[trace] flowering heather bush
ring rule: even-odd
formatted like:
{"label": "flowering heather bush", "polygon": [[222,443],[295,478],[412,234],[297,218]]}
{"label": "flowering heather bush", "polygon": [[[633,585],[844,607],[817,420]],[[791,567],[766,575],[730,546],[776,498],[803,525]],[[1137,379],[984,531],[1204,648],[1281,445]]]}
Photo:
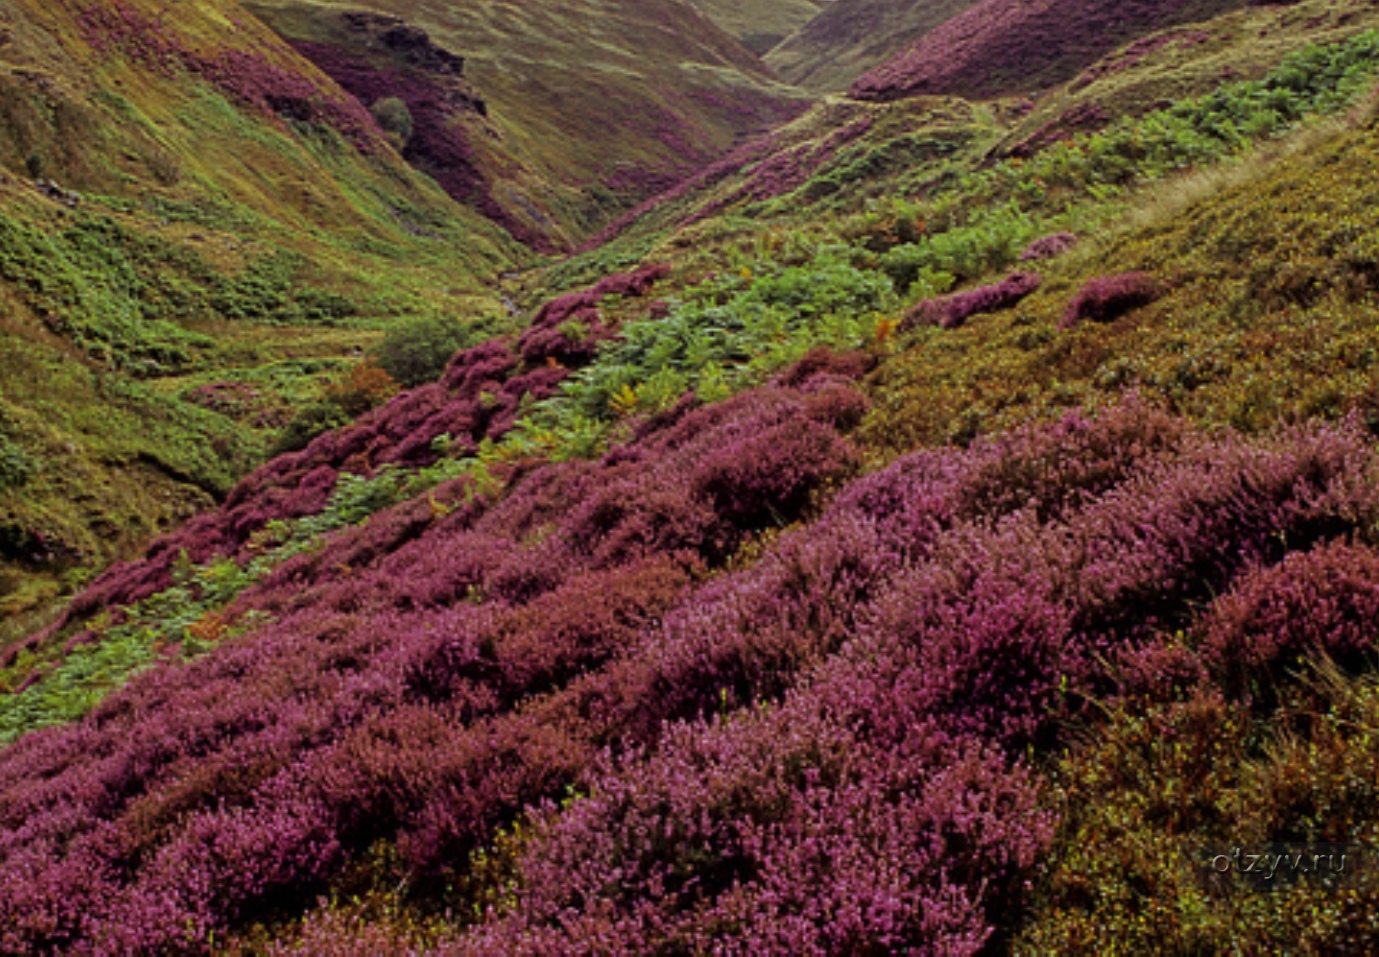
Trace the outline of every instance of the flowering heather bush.
{"label": "flowering heather bush", "polygon": [[[573,462],[538,470],[488,513],[458,513],[423,532],[389,533],[373,561],[359,547],[368,525],[299,561],[314,563],[328,580],[313,583],[283,567],[295,601],[275,604],[283,619],[183,670],[162,669],[146,673],[100,707],[83,730],[27,737],[7,758],[137,722],[108,766],[101,747],[87,751],[104,771],[67,798],[95,813],[98,806],[119,818],[119,835],[146,865],[133,883],[82,871],[96,885],[82,901],[88,916],[38,929],[43,918],[26,918],[14,932],[31,941],[95,940],[103,927],[130,936],[111,946],[138,952],[193,941],[264,910],[298,879],[308,887],[359,848],[391,836],[414,868],[430,869],[481,840],[529,801],[553,794],[587,760],[589,731],[516,713],[482,717],[566,682],[640,642],[640,622],[652,622],[689,581],[684,569],[698,566],[685,550],[723,557],[763,521],[789,521],[808,500],[795,490],[838,477],[849,456],[826,422],[810,419],[800,393],[768,390],[687,415],[604,466]],[[6,789],[0,815],[14,825],[58,792]],[[772,446],[753,468],[726,467],[734,443],[760,432]],[[687,532],[663,542],[663,523],[644,518],[666,507],[688,510]],[[611,490],[615,510],[574,507],[596,490]],[[271,580],[241,603],[260,606],[285,583]],[[756,511],[762,494],[780,496],[769,515]],[[521,537],[549,521],[555,524],[528,545]],[[492,597],[480,608],[467,602],[471,589]],[[440,575],[451,581],[440,593],[423,589]],[[793,422],[814,424],[798,433],[774,431]],[[342,547],[358,569],[343,573]],[[396,524],[395,510],[372,523]],[[475,553],[485,534],[495,547]],[[472,577],[455,582],[467,562]]]}
{"label": "flowering heather bush", "polygon": [[1023,250],[1019,258],[1023,261],[1034,261],[1054,258],[1071,249],[1077,242],[1077,237],[1071,232],[1058,232],[1043,237],[1033,242]]}
{"label": "flowering heather bush", "polygon": [[[393,848],[416,900],[473,914],[476,900],[513,902],[446,946],[454,953],[568,953],[720,950],[745,953],[978,952],[1024,903],[1024,887],[1054,834],[1028,754],[1057,746],[1083,695],[1117,690],[1116,653],[1154,647],[1171,628],[1216,635],[1233,607],[1282,616],[1262,599],[1269,569],[1303,579],[1305,600],[1337,593],[1337,626],[1365,614],[1369,551],[1348,542],[1379,519],[1374,450],[1357,430],[1319,426],[1260,441],[1203,436],[1133,400],[1094,419],[1078,416],[962,449],[923,450],[846,485],[810,522],[812,502],[853,467],[836,396],[860,364],[817,356],[771,385],[711,406],[680,403],[601,459],[509,467],[504,495],[403,502],[323,541],[238,598],[235,614],[267,609],[275,619],[189,663],[146,670],[79,723],[28,734],[0,753],[0,950],[123,953],[206,950],[234,929],[298,911],[382,843]],[[472,395],[516,364],[507,347],[488,345],[461,355],[439,390]],[[515,885],[477,886],[473,860],[519,818],[535,826],[514,851]],[[265,468],[260,485],[316,462],[311,449]],[[356,438],[344,433],[319,440],[334,455],[355,454]],[[476,899],[446,899],[446,885],[473,887]]]}
{"label": "flowering heather bush", "polygon": [[[1070,421],[1065,427],[1089,449],[1119,433],[1126,465],[1090,470],[1104,496],[1045,526],[1021,510],[1003,524],[942,525],[953,498],[912,527],[933,543],[925,558],[872,566],[837,655],[800,668],[798,682],[777,708],[703,719],[663,737],[655,754],[629,757],[590,773],[591,797],[547,813],[522,863],[523,891],[511,915],[474,934],[466,953],[692,950],[713,945],[743,952],[779,953],[919,949],[976,952],[1014,891],[1014,877],[1048,846],[1048,818],[948,818],[937,804],[915,809],[907,800],[972,785],[985,801],[997,777],[1013,807],[1032,800],[1023,773],[997,763],[947,763],[957,742],[987,740],[1019,753],[1053,723],[1063,675],[1081,685],[1118,633],[1135,640],[1137,623],[1087,619],[1078,579],[1109,512],[1122,517],[1121,548],[1135,540],[1125,532],[1153,520],[1173,524],[1204,511],[1227,524],[1175,539],[1176,546],[1240,575],[1263,542],[1235,523],[1272,499],[1284,510],[1326,500],[1310,475],[1335,496],[1322,508],[1346,526],[1359,514],[1379,515],[1379,502],[1363,483],[1365,448],[1352,434],[1295,435],[1250,464],[1227,452],[1220,479],[1240,495],[1258,487],[1259,501],[1222,501],[1193,462],[1224,450],[1204,441],[1199,453],[1168,420],[1150,415],[1138,447],[1128,427],[1136,412],[1125,410],[1103,430]],[[750,647],[769,648],[761,629],[719,614],[691,632],[668,615],[665,645],[648,647],[638,664],[671,661],[666,652],[689,639],[681,655],[713,670],[679,671],[662,689],[724,687],[723,703],[749,701],[724,668]],[[866,494],[844,493],[817,525],[780,548],[813,545],[865,501],[883,527],[894,519],[887,486],[928,473],[936,491],[990,472],[1001,452],[985,447],[961,470],[928,452],[862,481]],[[989,878],[976,893],[906,869],[926,852],[872,829],[883,821],[906,821],[936,842],[954,826],[966,839],[940,853],[957,874],[972,866]],[[1167,551],[1150,573],[1189,610],[1202,592],[1175,583]],[[1152,491],[1167,469],[1195,473],[1175,507]],[[768,556],[756,572],[702,593],[717,606],[775,564]],[[851,908],[846,899],[870,901],[879,881],[886,887],[887,909]],[[984,846],[1002,855],[964,866],[962,854]],[[975,775],[936,781],[939,765]],[[867,874],[849,868],[858,853],[871,863]],[[830,872],[810,870],[819,859],[835,862]],[[871,557],[884,539],[872,532]]]}
{"label": "flowering heather bush", "polygon": [[1244,577],[1234,590],[1216,601],[1200,623],[1202,657],[1229,693],[1245,693],[1270,694],[1268,679],[1278,679],[1304,655],[1322,651],[1337,661],[1352,667],[1364,663],[1360,653],[1372,650],[1379,631],[1379,554],[1367,546],[1329,542],[1310,551],[1294,551],[1277,565],[1264,567]]}
{"label": "flowering heather bush", "polygon": [[908,310],[900,327],[906,329],[919,325],[936,325],[946,329],[958,328],[972,315],[1010,308],[1039,287],[1041,276],[1028,272],[1015,272],[1007,276],[1002,282],[946,296],[924,300]]}
{"label": "flowering heather bush", "polygon": [[669,274],[669,267],[664,264],[650,264],[628,273],[615,274],[604,278],[588,289],[559,297],[544,304],[537,312],[519,341],[519,349],[524,361],[533,362],[554,359],[567,366],[573,367],[587,363],[595,354],[597,344],[615,334],[603,322],[598,308],[606,296],[641,296],[658,280]]}
{"label": "flowering heather bush", "polygon": [[1070,303],[1059,324],[1061,329],[1069,329],[1085,321],[1110,322],[1135,309],[1154,301],[1160,294],[1159,284],[1148,273],[1130,272],[1092,279],[1085,284]]}
{"label": "flowering heather bush", "polygon": [[1189,445],[1176,460],[1155,465],[1084,508],[1069,523],[1078,546],[1078,575],[1074,591],[1083,629],[1116,629],[1130,635],[1151,634],[1155,628],[1170,629],[1184,622],[1183,600],[1202,601],[1223,592],[1242,571],[1280,561],[1289,550],[1304,550],[1361,526],[1377,505],[1376,489],[1366,475],[1374,450],[1356,429],[1315,427],[1287,432],[1272,440],[1252,445],[1233,438]]}
{"label": "flowering heather bush", "polygon": [[1028,866],[1048,831],[1048,819],[1033,812],[1026,774],[972,740],[953,740],[920,725],[897,752],[800,701],[776,710],[743,714],[733,720],[673,729],[656,759],[599,768],[600,786],[593,796],[539,820],[534,846],[523,861],[524,887],[513,917],[480,932],[461,952],[482,954],[706,952],[711,950],[772,955],[923,951],[975,955],[987,936],[980,915],[984,901],[958,875],[981,872],[993,876]]}

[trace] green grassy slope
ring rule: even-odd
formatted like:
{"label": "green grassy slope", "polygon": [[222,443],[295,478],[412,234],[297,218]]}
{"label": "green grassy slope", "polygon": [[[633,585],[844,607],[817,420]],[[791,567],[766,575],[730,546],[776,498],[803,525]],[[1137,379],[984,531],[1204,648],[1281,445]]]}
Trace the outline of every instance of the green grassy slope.
{"label": "green grassy slope", "polygon": [[819,15],[766,53],[765,60],[782,78],[815,92],[836,92],[846,89],[853,80],[903,50],[915,39],[972,6],[976,0],[837,0],[824,5]]}
{"label": "green grassy slope", "polygon": [[234,4],[193,2],[166,9],[143,1],[107,5],[21,0],[0,12],[0,461],[0,619],[12,620],[221,494],[263,454],[300,407],[315,400],[323,384],[343,375],[384,326],[406,314],[477,315],[502,311],[489,282],[523,254],[504,232],[460,206],[401,161],[361,107]]}
{"label": "green grassy slope", "polygon": [[558,246],[581,241],[614,216],[722,154],[740,138],[791,116],[802,107],[801,93],[773,79],[757,58],[685,0],[619,0],[615,4],[581,0],[478,4],[368,0],[362,3],[327,0],[260,0],[252,9],[295,44],[340,45],[339,15],[358,10],[399,17],[424,30],[437,45],[464,58],[464,75],[487,104],[487,117],[456,117],[494,198],[508,213]]}
{"label": "green grassy slope", "polygon": [[[1355,130],[1320,128],[1289,147],[1287,158],[1268,163],[1268,152],[1216,174],[1187,179],[1156,194],[1124,231],[1108,231],[1082,250],[1048,265],[1043,287],[1012,312],[980,317],[958,331],[927,333],[877,379],[878,405],[866,429],[878,442],[894,448],[989,432],[1070,406],[1103,404],[1129,388],[1154,396],[1197,419],[1250,430],[1314,416],[1337,418],[1356,408],[1372,419],[1376,413],[1379,302],[1374,277],[1379,221],[1374,214],[1379,138],[1368,112]],[[1163,293],[1157,301],[1107,325],[1085,324],[1072,331],[1054,331],[1075,293],[1090,279],[1140,270],[1156,278]]]}
{"label": "green grassy slope", "polygon": [[1030,111],[1013,125],[1011,133],[999,148],[1003,151],[1050,140],[1083,128],[1100,126],[1117,116],[1142,114],[1160,104],[1202,92],[1223,81],[1251,79],[1264,75],[1288,52],[1305,42],[1326,43],[1349,36],[1375,22],[1370,10],[1353,3],[1306,4],[1253,7],[1215,17],[1208,24],[1195,24],[1156,32],[1102,58],[1071,81],[1032,101]]}

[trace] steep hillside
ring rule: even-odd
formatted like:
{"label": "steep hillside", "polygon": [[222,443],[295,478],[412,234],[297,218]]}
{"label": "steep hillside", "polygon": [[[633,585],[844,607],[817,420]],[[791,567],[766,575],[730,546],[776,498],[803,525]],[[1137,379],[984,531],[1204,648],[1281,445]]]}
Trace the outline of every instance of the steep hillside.
{"label": "steep hillside", "polygon": [[[391,95],[403,99],[416,122],[412,141],[404,152],[461,199],[478,194],[497,220],[520,223],[519,235],[539,237],[544,244],[569,247],[627,208],[721,155],[741,136],[769,127],[803,108],[799,93],[771,79],[757,58],[683,0],[546,0],[516,4],[403,3],[387,0],[347,3],[312,0],[256,0],[251,9],[321,67],[371,105]],[[464,59],[463,76],[485,105],[481,114],[469,98],[443,92],[450,68],[428,69],[369,39],[381,31],[358,28],[360,11],[402,18],[394,28],[424,30],[427,42]]]}
{"label": "steep hillside", "polygon": [[1082,0],[984,0],[921,37],[909,49],[856,80],[848,91],[857,98],[884,100],[919,94],[953,94],[981,98],[1042,89],[1068,80],[1102,56],[1143,34],[1178,24],[1197,22],[1247,5],[1247,0],[1129,0],[1117,3]]}
{"label": "steep hillside", "polygon": [[830,0],[690,0],[694,6],[755,54],[762,55],[793,34],[830,5]]}
{"label": "steep hillside", "polygon": [[783,79],[815,92],[841,92],[866,72],[884,63],[903,51],[915,40],[972,6],[977,0],[836,0],[824,5],[818,15],[765,54],[764,59]]}
{"label": "steep hillside", "polygon": [[1256,80],[1277,67],[1287,54],[1309,44],[1338,42],[1379,24],[1379,14],[1367,3],[1310,0],[1286,6],[1251,7],[1219,16],[1206,25],[1171,28],[1147,35],[1096,60],[1069,81],[1037,93],[976,103],[956,96],[917,96],[881,102],[828,96],[796,120],[749,141],[690,180],[642,205],[601,233],[599,246],[553,269],[553,275],[587,278],[612,265],[627,264],[649,254],[713,261],[720,243],[730,246],[766,225],[785,236],[839,232],[839,217],[861,216],[862,231],[888,221],[908,241],[917,210],[904,210],[1003,156],[1026,157],[1077,134],[1091,134],[1172,103],[1217,89],[1223,82]]}
{"label": "steep hillside", "polygon": [[1374,11],[1359,3],[1296,4],[1252,6],[1213,19],[1209,24],[1192,24],[1148,34],[1092,63],[1070,81],[1018,106],[1025,113],[1012,123],[1010,134],[995,148],[995,153],[1029,154],[1080,131],[1089,132],[1109,126],[1118,118],[1143,114],[1163,104],[1212,89],[1224,80],[1255,80],[1272,70],[1285,54],[1304,43],[1335,42],[1375,25]]}
{"label": "steep hillside", "polygon": [[1365,0],[1231,11],[1190,36],[1175,27],[1110,51],[1038,98],[831,100],[720,161],[625,223],[613,241],[507,281],[537,304],[519,326],[500,324],[412,358],[437,316],[373,348],[380,364],[406,358],[410,388],[253,469],[219,503],[96,578],[47,625],[0,649],[0,953],[353,955],[750,954],[1364,954],[1379,951],[1379,884],[1368,869],[1244,872],[1245,854],[1300,862],[1373,845],[1379,756],[1379,8]]}
{"label": "steep hillside", "polygon": [[88,4],[21,0],[0,11],[0,391],[0,618],[10,619],[222,495],[258,460],[324,383],[344,374],[381,328],[399,315],[439,312],[470,314],[502,311],[487,283],[520,252],[500,229],[461,208],[400,160],[366,110],[232,3],[183,3],[168,11],[153,3]]}

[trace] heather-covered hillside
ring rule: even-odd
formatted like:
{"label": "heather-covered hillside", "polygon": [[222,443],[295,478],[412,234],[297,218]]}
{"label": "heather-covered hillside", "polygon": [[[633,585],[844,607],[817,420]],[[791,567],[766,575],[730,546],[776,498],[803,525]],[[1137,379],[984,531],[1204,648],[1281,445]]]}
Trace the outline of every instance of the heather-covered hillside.
{"label": "heather-covered hillside", "polygon": [[842,92],[866,72],[886,62],[906,49],[912,42],[972,6],[974,0],[834,0],[825,4],[816,16],[765,54],[764,59],[782,78],[815,92]]}
{"label": "heather-covered hillside", "polygon": [[919,38],[909,49],[858,79],[850,87],[851,96],[882,100],[920,94],[953,94],[983,98],[1044,88],[1068,80],[1103,55],[1144,34],[1180,24],[1204,21],[1246,5],[1246,0],[1127,0],[1114,4],[1091,0],[984,0]]}
{"label": "heather-covered hillside", "polygon": [[[1120,198],[1149,182],[1277,137],[1308,112],[1326,109],[1347,65],[1312,64],[1300,76],[1268,78],[1288,56],[1303,47],[1341,43],[1379,25],[1379,13],[1369,4],[1308,0],[1294,5],[1250,7],[1212,20],[1209,31],[1191,26],[1159,31],[1112,51],[1054,89],[979,103],[956,96],[909,96],[886,102],[827,97],[797,119],[745,143],[682,184],[635,209],[600,234],[598,244],[552,273],[592,278],[609,264],[627,264],[647,255],[702,262],[706,270],[721,256],[750,256],[768,233],[773,244],[788,246],[802,235],[862,241],[870,253],[890,258],[912,255],[927,232],[941,245],[964,243],[980,234],[979,245],[1005,245],[996,260],[974,247],[975,264],[956,270],[955,249],[934,265],[959,280],[1013,259],[1039,230],[1096,229],[1115,217]],[[1001,210],[984,179],[1011,181]],[[1072,181],[1078,181],[1076,210],[1059,199]],[[893,266],[907,287],[918,273],[897,263]],[[1040,152],[1048,154],[1027,170],[1020,165]],[[1027,218],[1035,207],[1058,215]],[[1209,93],[1217,101],[1188,106]],[[973,231],[953,233],[960,223]]]}
{"label": "heather-covered hillside", "polygon": [[[1231,870],[1232,850],[1296,856],[1377,842],[1379,675],[1379,13],[1368,2],[1252,7],[1099,51],[1052,90],[1036,69],[1018,98],[831,99],[725,155],[564,258],[546,258],[503,280],[504,316],[399,315],[279,438],[280,450],[133,560],[113,564],[21,637],[0,643],[0,953],[401,955],[730,954],[1363,954],[1378,951],[1379,882],[1366,854],[1345,874],[1291,871],[1265,879]],[[89,242],[67,238],[72,276],[120,276]],[[357,51],[384,63],[395,23],[369,16]],[[448,95],[481,120],[479,83],[452,62]],[[371,111],[387,159],[403,129],[392,106]],[[0,473],[34,481],[18,431],[19,456],[0,444]],[[204,401],[229,409],[244,393],[211,381]],[[5,276],[16,303],[42,287]]]}

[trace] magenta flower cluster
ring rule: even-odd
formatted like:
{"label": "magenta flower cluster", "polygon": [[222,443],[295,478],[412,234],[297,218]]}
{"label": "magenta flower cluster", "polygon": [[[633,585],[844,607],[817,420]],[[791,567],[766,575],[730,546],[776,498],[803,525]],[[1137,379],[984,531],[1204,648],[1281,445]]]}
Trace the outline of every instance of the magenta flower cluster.
{"label": "magenta flower cluster", "polygon": [[909,309],[901,321],[901,329],[907,329],[922,325],[933,325],[948,329],[957,328],[973,315],[998,311],[1012,307],[1039,287],[1042,278],[1037,274],[1028,272],[1013,272],[1000,282],[953,294],[924,300]]}
{"label": "magenta flower cluster", "polygon": [[[211,934],[315,892],[327,876],[381,837],[393,840],[419,877],[451,865],[526,805],[557,794],[591,762],[596,747],[641,727],[651,732],[690,703],[660,693],[654,662],[631,654],[694,578],[728,561],[751,535],[799,518],[817,491],[853,469],[853,454],[832,420],[841,384],[824,374],[793,388],[769,387],[708,409],[686,403],[598,462],[572,462],[519,469],[501,502],[480,497],[439,517],[427,499],[396,507],[289,562],[241,599],[228,615],[268,611],[276,621],[188,666],[154,668],[108,699],[82,725],[32,733],[0,756],[0,950],[138,953],[202,948]],[[323,440],[303,456],[343,455],[399,416],[392,413]],[[457,391],[511,357],[486,346],[459,359],[449,377]],[[319,466],[302,475],[293,494],[312,498],[331,485]],[[238,494],[261,493],[269,478],[261,473]],[[454,489],[441,489],[435,498],[456,503]]]}
{"label": "magenta flower cluster", "polygon": [[[199,952],[243,922],[304,907],[380,839],[395,845],[416,894],[443,894],[446,878],[520,815],[531,822],[510,910],[490,915],[450,948],[476,954],[731,952],[798,954],[981,951],[1001,915],[1020,907],[1023,884],[1053,834],[1027,750],[1050,748],[1091,696],[1104,700],[1164,681],[1207,680],[1242,688],[1321,641],[1340,654],[1368,651],[1379,597],[1379,556],[1362,540],[1379,518],[1375,448],[1357,428],[1313,425],[1261,440],[1203,435],[1137,401],[958,449],[920,451],[860,479],[845,430],[864,401],[849,382],[867,363],[817,355],[771,384],[710,407],[685,399],[596,462],[531,463],[508,470],[506,492],[463,499],[456,488],[394,507],[298,556],[239,598],[229,617],[257,609],[273,619],[197,661],[145,671],[80,724],[32,733],[0,753],[0,951],[107,953]],[[332,483],[323,455],[399,454],[410,433],[372,447],[412,400],[402,397],[378,415],[255,477],[220,516],[267,495],[273,476],[297,476],[286,496],[316,497]],[[519,362],[507,347],[491,344],[460,355],[439,388],[451,397],[494,388]],[[1321,609],[1320,632],[1301,625],[1300,608]],[[1163,637],[1181,631],[1193,640],[1170,648]]]}
{"label": "magenta flower cluster", "polygon": [[1114,321],[1132,310],[1151,303],[1162,294],[1161,285],[1149,274],[1136,271],[1094,278],[1086,282],[1069,304],[1059,324],[1061,329],[1070,329],[1086,321],[1102,323]]}
{"label": "magenta flower cluster", "polygon": [[1060,255],[1072,248],[1077,242],[1076,234],[1064,231],[1047,235],[1030,243],[1022,252],[1019,258],[1024,262],[1050,259]]}
{"label": "magenta flower cluster", "polygon": [[530,363],[552,360],[568,366],[585,364],[594,357],[598,343],[612,337],[616,333],[604,323],[598,306],[608,296],[642,296],[653,283],[669,274],[669,267],[664,264],[651,264],[630,272],[605,277],[589,289],[563,296],[546,303],[538,311],[519,341],[518,347],[523,359]]}

